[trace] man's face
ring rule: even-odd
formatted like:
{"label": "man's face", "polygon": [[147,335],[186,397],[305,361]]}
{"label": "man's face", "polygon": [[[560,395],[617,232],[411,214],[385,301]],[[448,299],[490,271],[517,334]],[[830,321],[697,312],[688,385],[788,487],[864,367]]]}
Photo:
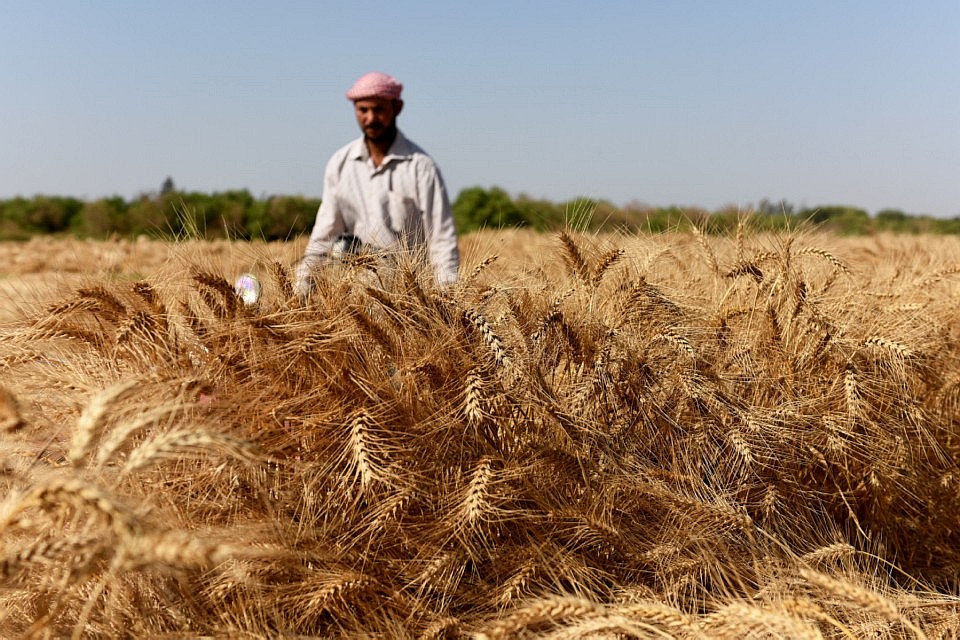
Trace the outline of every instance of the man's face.
{"label": "man's face", "polygon": [[366,138],[376,141],[394,128],[395,124],[395,119],[402,107],[402,101],[383,98],[367,98],[354,101],[356,119]]}

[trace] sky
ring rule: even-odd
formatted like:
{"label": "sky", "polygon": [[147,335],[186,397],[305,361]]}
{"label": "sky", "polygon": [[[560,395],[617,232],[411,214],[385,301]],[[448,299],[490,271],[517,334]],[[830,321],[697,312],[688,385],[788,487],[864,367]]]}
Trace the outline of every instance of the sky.
{"label": "sky", "polygon": [[0,0],[0,199],[41,194],[93,199],[157,191],[168,175],[181,190],[208,192],[247,188],[253,195],[322,195],[322,173],[329,155],[360,134],[345,93],[356,78],[372,69],[389,73],[405,84],[399,128],[428,152],[440,167],[452,200],[463,188],[499,186],[510,193],[559,202],[579,197],[605,199],[615,204],[749,209],[762,199],[787,201],[799,208],[838,204],[947,217],[960,216],[960,1],[843,0],[407,1],[86,0]]}

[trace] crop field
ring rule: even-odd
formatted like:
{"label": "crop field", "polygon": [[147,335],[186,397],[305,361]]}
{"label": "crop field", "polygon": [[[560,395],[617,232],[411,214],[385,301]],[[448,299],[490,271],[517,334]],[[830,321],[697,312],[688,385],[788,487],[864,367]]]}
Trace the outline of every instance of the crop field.
{"label": "crop field", "polygon": [[[365,256],[323,269],[311,299],[294,296],[290,277],[305,243],[34,240],[0,249],[0,638],[957,638],[960,623],[960,238],[930,236],[839,237],[808,230],[756,235],[746,223],[731,235],[478,232],[461,237],[461,280],[441,291],[408,255],[387,261]],[[264,287],[259,303],[244,305],[232,285],[243,272],[255,273]]]}

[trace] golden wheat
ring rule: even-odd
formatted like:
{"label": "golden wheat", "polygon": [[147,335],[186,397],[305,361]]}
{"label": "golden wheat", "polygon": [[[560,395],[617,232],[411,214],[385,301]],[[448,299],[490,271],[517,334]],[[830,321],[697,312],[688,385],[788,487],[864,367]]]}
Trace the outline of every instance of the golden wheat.
{"label": "golden wheat", "polygon": [[[316,294],[301,302],[292,292],[290,274],[303,246],[236,243],[137,244],[147,257],[129,278],[85,266],[61,285],[45,288],[0,328],[3,386],[16,401],[16,429],[0,431],[0,564],[0,635],[7,637],[679,637],[947,637],[960,624],[960,528],[957,339],[953,318],[960,242],[947,238],[837,238],[804,230],[777,235],[755,234],[741,217],[735,236],[558,234],[551,237],[516,231],[484,232],[462,238],[466,267],[459,284],[441,291],[411,258],[365,259],[318,270]],[[267,273],[258,305],[242,306],[230,284],[238,273]]]}

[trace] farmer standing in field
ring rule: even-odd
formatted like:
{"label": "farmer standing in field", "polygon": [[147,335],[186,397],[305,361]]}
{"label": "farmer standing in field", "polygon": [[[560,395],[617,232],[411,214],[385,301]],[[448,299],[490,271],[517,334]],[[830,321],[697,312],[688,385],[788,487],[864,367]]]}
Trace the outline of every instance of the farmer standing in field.
{"label": "farmer standing in field", "polygon": [[456,233],[448,196],[441,174],[432,159],[397,128],[396,119],[404,106],[401,98],[402,84],[388,74],[372,72],[360,77],[345,96],[354,103],[354,112],[363,135],[334,153],[325,168],[322,200],[304,256],[296,272],[297,290],[303,296],[309,295],[313,286],[312,271],[339,251],[353,251],[358,248],[392,252],[400,250],[421,251],[428,257],[439,285],[448,285],[457,279],[459,256]]}

